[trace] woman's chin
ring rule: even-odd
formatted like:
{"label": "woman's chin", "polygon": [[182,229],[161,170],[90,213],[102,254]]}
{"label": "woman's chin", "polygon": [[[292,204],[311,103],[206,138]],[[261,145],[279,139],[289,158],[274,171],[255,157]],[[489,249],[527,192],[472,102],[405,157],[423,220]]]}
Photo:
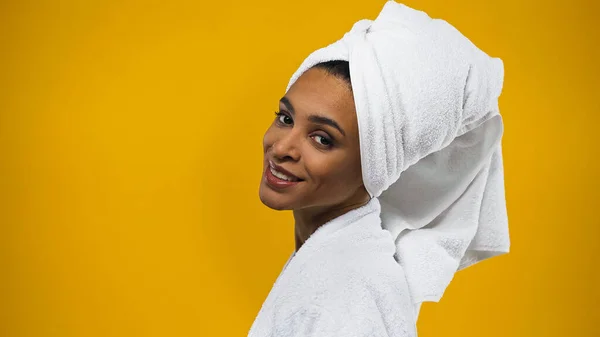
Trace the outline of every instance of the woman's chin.
{"label": "woman's chin", "polygon": [[261,186],[259,193],[259,197],[262,203],[266,206],[272,209],[277,210],[291,210],[290,204],[284,200],[280,194],[278,195],[275,191],[269,190],[269,188],[265,186]]}

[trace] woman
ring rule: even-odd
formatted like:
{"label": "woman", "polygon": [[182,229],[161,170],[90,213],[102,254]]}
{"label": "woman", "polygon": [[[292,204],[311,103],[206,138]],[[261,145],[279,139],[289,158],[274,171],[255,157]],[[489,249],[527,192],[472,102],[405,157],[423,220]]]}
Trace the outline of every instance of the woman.
{"label": "woman", "polygon": [[[318,64],[303,74],[280,101],[280,110],[264,136],[265,168],[260,187],[260,198],[265,205],[277,210],[291,209],[294,213],[296,252],[308,241],[320,247],[318,257],[299,255],[293,258],[313,259],[302,270],[304,274],[294,276],[294,281],[286,290],[286,301],[292,304],[290,309],[284,307],[277,310],[275,319],[287,322],[282,326],[284,330],[256,332],[255,336],[313,336],[313,330],[316,336],[352,336],[351,332],[364,329],[360,336],[377,336],[374,327],[382,328],[381,322],[368,322],[373,317],[366,314],[368,310],[377,310],[376,305],[401,309],[383,313],[390,330],[399,332],[395,336],[414,336],[415,314],[411,305],[406,284],[399,282],[405,278],[393,257],[394,243],[388,232],[380,227],[378,199],[371,199],[362,181],[358,130],[347,61],[333,61]],[[346,282],[350,278],[364,275],[375,277],[372,289],[363,288],[361,284]],[[358,303],[361,297],[379,297],[380,301],[371,303],[372,308],[346,306],[346,301]],[[334,322],[338,317],[350,316],[358,326],[340,326]],[[327,240],[336,239],[342,242],[352,242],[352,238],[361,235],[362,239],[350,245],[327,245]]]}
{"label": "woman", "polygon": [[358,127],[351,89],[348,61],[332,61],[318,64],[302,75],[299,79],[279,102],[279,110],[274,121],[264,136],[264,175],[260,188],[260,200],[270,208],[281,210],[290,209],[294,211],[295,225],[296,251],[300,248],[306,239],[322,224],[352,209],[365,204],[371,199],[362,182],[360,161]]}
{"label": "woman", "polygon": [[508,252],[509,244],[504,195],[501,140],[503,126],[497,103],[503,80],[503,63],[498,59],[490,58],[445,21],[432,19],[424,13],[389,0],[376,20],[360,20],[342,39],[309,55],[292,77],[274,120],[264,136],[264,172],[259,191],[261,201],[272,209],[294,211],[296,247],[270,292],[249,332],[249,336],[417,336],[416,323],[421,302],[438,301],[456,271],[488,258]]}

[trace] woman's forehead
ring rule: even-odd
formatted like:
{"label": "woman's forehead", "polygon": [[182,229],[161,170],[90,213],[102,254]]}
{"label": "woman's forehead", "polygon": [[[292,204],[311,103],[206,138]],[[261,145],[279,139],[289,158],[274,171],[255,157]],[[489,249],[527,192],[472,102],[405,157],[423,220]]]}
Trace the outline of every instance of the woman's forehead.
{"label": "woman's forehead", "polygon": [[333,119],[349,128],[351,124],[356,123],[356,115],[352,92],[349,88],[349,84],[342,79],[336,76],[328,74],[325,70],[314,68],[302,74],[290,88],[285,97],[293,107],[298,117],[307,116],[313,113],[317,113]]}

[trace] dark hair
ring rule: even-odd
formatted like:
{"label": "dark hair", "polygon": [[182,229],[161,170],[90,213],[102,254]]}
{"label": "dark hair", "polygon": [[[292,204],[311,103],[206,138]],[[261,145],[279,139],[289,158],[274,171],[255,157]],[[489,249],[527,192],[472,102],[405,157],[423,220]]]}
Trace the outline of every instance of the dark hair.
{"label": "dark hair", "polygon": [[352,89],[350,74],[349,63],[350,62],[342,60],[334,60],[318,63],[311,68],[318,68],[323,69],[329,74],[337,77],[342,79],[346,81],[351,91]]}

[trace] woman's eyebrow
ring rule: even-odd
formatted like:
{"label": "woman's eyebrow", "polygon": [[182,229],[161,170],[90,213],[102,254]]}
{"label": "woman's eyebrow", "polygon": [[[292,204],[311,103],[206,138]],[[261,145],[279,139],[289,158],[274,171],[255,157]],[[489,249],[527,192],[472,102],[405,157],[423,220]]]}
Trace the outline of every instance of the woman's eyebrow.
{"label": "woman's eyebrow", "polygon": [[280,99],[281,104],[282,102],[290,112],[290,113],[295,114],[294,108],[293,106],[287,97],[286,98],[285,96]]}
{"label": "woman's eyebrow", "polygon": [[[340,127],[338,123],[331,119],[327,117],[318,115],[309,115],[308,120],[315,123],[328,125],[338,130],[342,135],[346,136],[346,134],[344,130]],[[284,104],[291,114],[294,115],[295,113],[293,105],[291,103],[288,98],[284,96],[280,100],[280,102]]]}
{"label": "woman's eyebrow", "polygon": [[342,135],[346,136],[346,135],[343,129],[333,120],[329,118],[323,116],[315,115],[311,115],[308,117],[309,121],[316,123],[323,124],[325,124],[331,126],[337,129]]}

